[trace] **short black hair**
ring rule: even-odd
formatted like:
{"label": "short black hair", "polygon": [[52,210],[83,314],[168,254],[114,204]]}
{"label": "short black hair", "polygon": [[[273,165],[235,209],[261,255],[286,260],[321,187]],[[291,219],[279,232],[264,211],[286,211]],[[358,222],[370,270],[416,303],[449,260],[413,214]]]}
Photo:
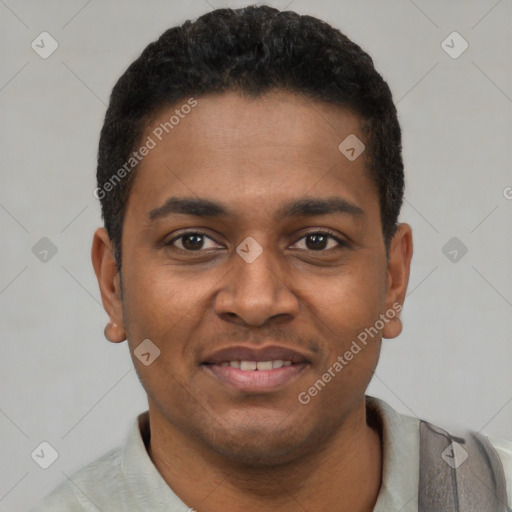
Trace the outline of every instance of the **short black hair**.
{"label": "short black hair", "polygon": [[160,110],[187,98],[230,91],[257,97],[275,88],[300,94],[312,100],[328,102],[344,108],[358,115],[367,138],[365,154],[369,174],[378,189],[384,242],[387,250],[397,227],[397,222],[403,200],[404,178],[401,150],[401,132],[390,88],[374,67],[371,57],[342,33],[325,22],[314,17],[264,6],[249,6],[241,9],[218,9],[165,31],[156,41],[149,44],[118,80],[112,91],[99,141],[96,196],[101,200],[102,218],[114,249],[117,266],[121,271],[121,244],[123,220],[134,175],[126,165],[150,121]]}

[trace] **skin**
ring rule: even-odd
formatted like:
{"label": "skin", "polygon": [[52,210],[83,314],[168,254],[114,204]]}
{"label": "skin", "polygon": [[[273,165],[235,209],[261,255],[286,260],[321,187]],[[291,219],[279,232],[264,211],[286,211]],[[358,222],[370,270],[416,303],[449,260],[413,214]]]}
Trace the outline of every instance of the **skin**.
{"label": "skin", "polygon": [[[386,259],[377,190],[366,171],[365,153],[351,163],[337,147],[351,133],[366,143],[358,117],[336,106],[312,101],[287,92],[274,91],[256,99],[244,98],[232,92],[198,98],[198,105],[141,161],[128,201],[122,237],[122,289],[109,238],[103,227],[95,231],[92,258],[106,311],[114,324],[108,337],[117,343],[127,337],[135,368],[148,396],[151,433],[149,456],[170,487],[189,506],[202,511],[372,511],[375,504],[383,475],[380,432],[368,425],[364,395],[378,361],[382,337],[393,338],[401,333],[401,321],[391,321],[305,406],[296,398],[316,382],[361,333],[396,303],[403,304],[408,283],[412,250],[411,226],[400,223]],[[203,370],[200,364],[211,351],[237,344],[264,345],[269,341],[301,351],[311,362],[294,381],[272,393],[242,393],[228,388]],[[172,196],[204,198],[221,203],[233,213],[221,218],[176,214],[150,222],[148,214]],[[282,204],[302,198],[342,198],[360,207],[364,215],[334,214],[282,218],[276,215]],[[263,253],[250,265],[235,252],[238,245],[250,235],[262,246]],[[148,367],[142,364],[132,352],[145,339],[150,339],[162,352]],[[203,249],[185,251],[183,239],[173,240],[185,230],[205,232]],[[333,238],[321,249],[312,250],[306,235],[327,230],[347,244],[341,247]],[[180,106],[175,105],[158,112],[144,138]]]}

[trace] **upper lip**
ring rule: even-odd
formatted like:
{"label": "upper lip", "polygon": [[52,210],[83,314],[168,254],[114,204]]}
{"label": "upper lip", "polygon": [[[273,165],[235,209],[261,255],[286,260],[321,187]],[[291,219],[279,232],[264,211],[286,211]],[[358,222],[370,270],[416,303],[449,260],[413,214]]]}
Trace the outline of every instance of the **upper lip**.
{"label": "upper lip", "polygon": [[275,360],[291,361],[293,363],[309,363],[309,359],[299,352],[290,348],[274,345],[270,345],[262,347],[253,347],[241,345],[227,347],[216,351],[204,359],[203,364],[219,364],[228,361],[242,360],[259,362]]}

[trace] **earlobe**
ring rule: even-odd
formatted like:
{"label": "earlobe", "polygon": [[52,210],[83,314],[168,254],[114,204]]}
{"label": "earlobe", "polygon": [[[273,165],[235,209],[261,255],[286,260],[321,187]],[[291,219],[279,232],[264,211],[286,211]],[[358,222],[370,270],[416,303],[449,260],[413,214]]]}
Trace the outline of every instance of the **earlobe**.
{"label": "earlobe", "polygon": [[397,316],[389,321],[384,327],[382,333],[382,337],[388,339],[396,338],[401,334],[403,326],[401,319]]}
{"label": "earlobe", "polygon": [[105,228],[98,228],[94,235],[91,252],[91,259],[98,282],[104,308],[110,319],[104,331],[105,337],[110,341],[117,343],[126,340],[126,333],[124,328],[121,291],[120,282],[120,277],[114,255],[113,246]]}
{"label": "earlobe", "polygon": [[105,327],[104,332],[105,338],[110,341],[114,343],[119,343],[126,340],[126,333],[124,329],[113,322],[109,322]]}
{"label": "earlobe", "polygon": [[390,244],[387,273],[388,277],[387,281],[386,300],[386,311],[392,311],[396,314],[384,327],[382,333],[383,338],[395,338],[402,332],[402,321],[400,317],[406,294],[410,272],[410,266],[413,252],[412,231],[411,226],[405,223],[398,224],[397,230]]}

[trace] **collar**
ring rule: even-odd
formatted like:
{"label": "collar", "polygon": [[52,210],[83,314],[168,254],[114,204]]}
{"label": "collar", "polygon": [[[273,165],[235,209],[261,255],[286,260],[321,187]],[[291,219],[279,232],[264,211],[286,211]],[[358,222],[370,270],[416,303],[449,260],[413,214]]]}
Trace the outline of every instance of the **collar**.
{"label": "collar", "polygon": [[420,443],[418,419],[400,414],[385,402],[376,398],[367,396],[366,401],[368,414],[376,416],[380,423],[383,448],[383,473],[381,487],[373,512],[389,512],[393,511],[408,512],[418,512],[417,498],[418,494],[419,470],[419,447]]}
{"label": "collar", "polygon": [[[374,510],[374,512],[388,512],[400,510],[402,512],[418,512],[417,503],[419,472],[419,430],[418,419],[399,414],[385,402],[374,397],[366,396],[366,404],[369,418],[376,422],[380,429],[383,446],[383,475],[381,487]],[[145,511],[150,510],[169,510],[182,508],[184,504],[174,493],[153,464],[146,449],[150,437],[149,412],[145,411],[137,416],[122,450],[121,467],[131,493],[131,497],[135,510]]]}

